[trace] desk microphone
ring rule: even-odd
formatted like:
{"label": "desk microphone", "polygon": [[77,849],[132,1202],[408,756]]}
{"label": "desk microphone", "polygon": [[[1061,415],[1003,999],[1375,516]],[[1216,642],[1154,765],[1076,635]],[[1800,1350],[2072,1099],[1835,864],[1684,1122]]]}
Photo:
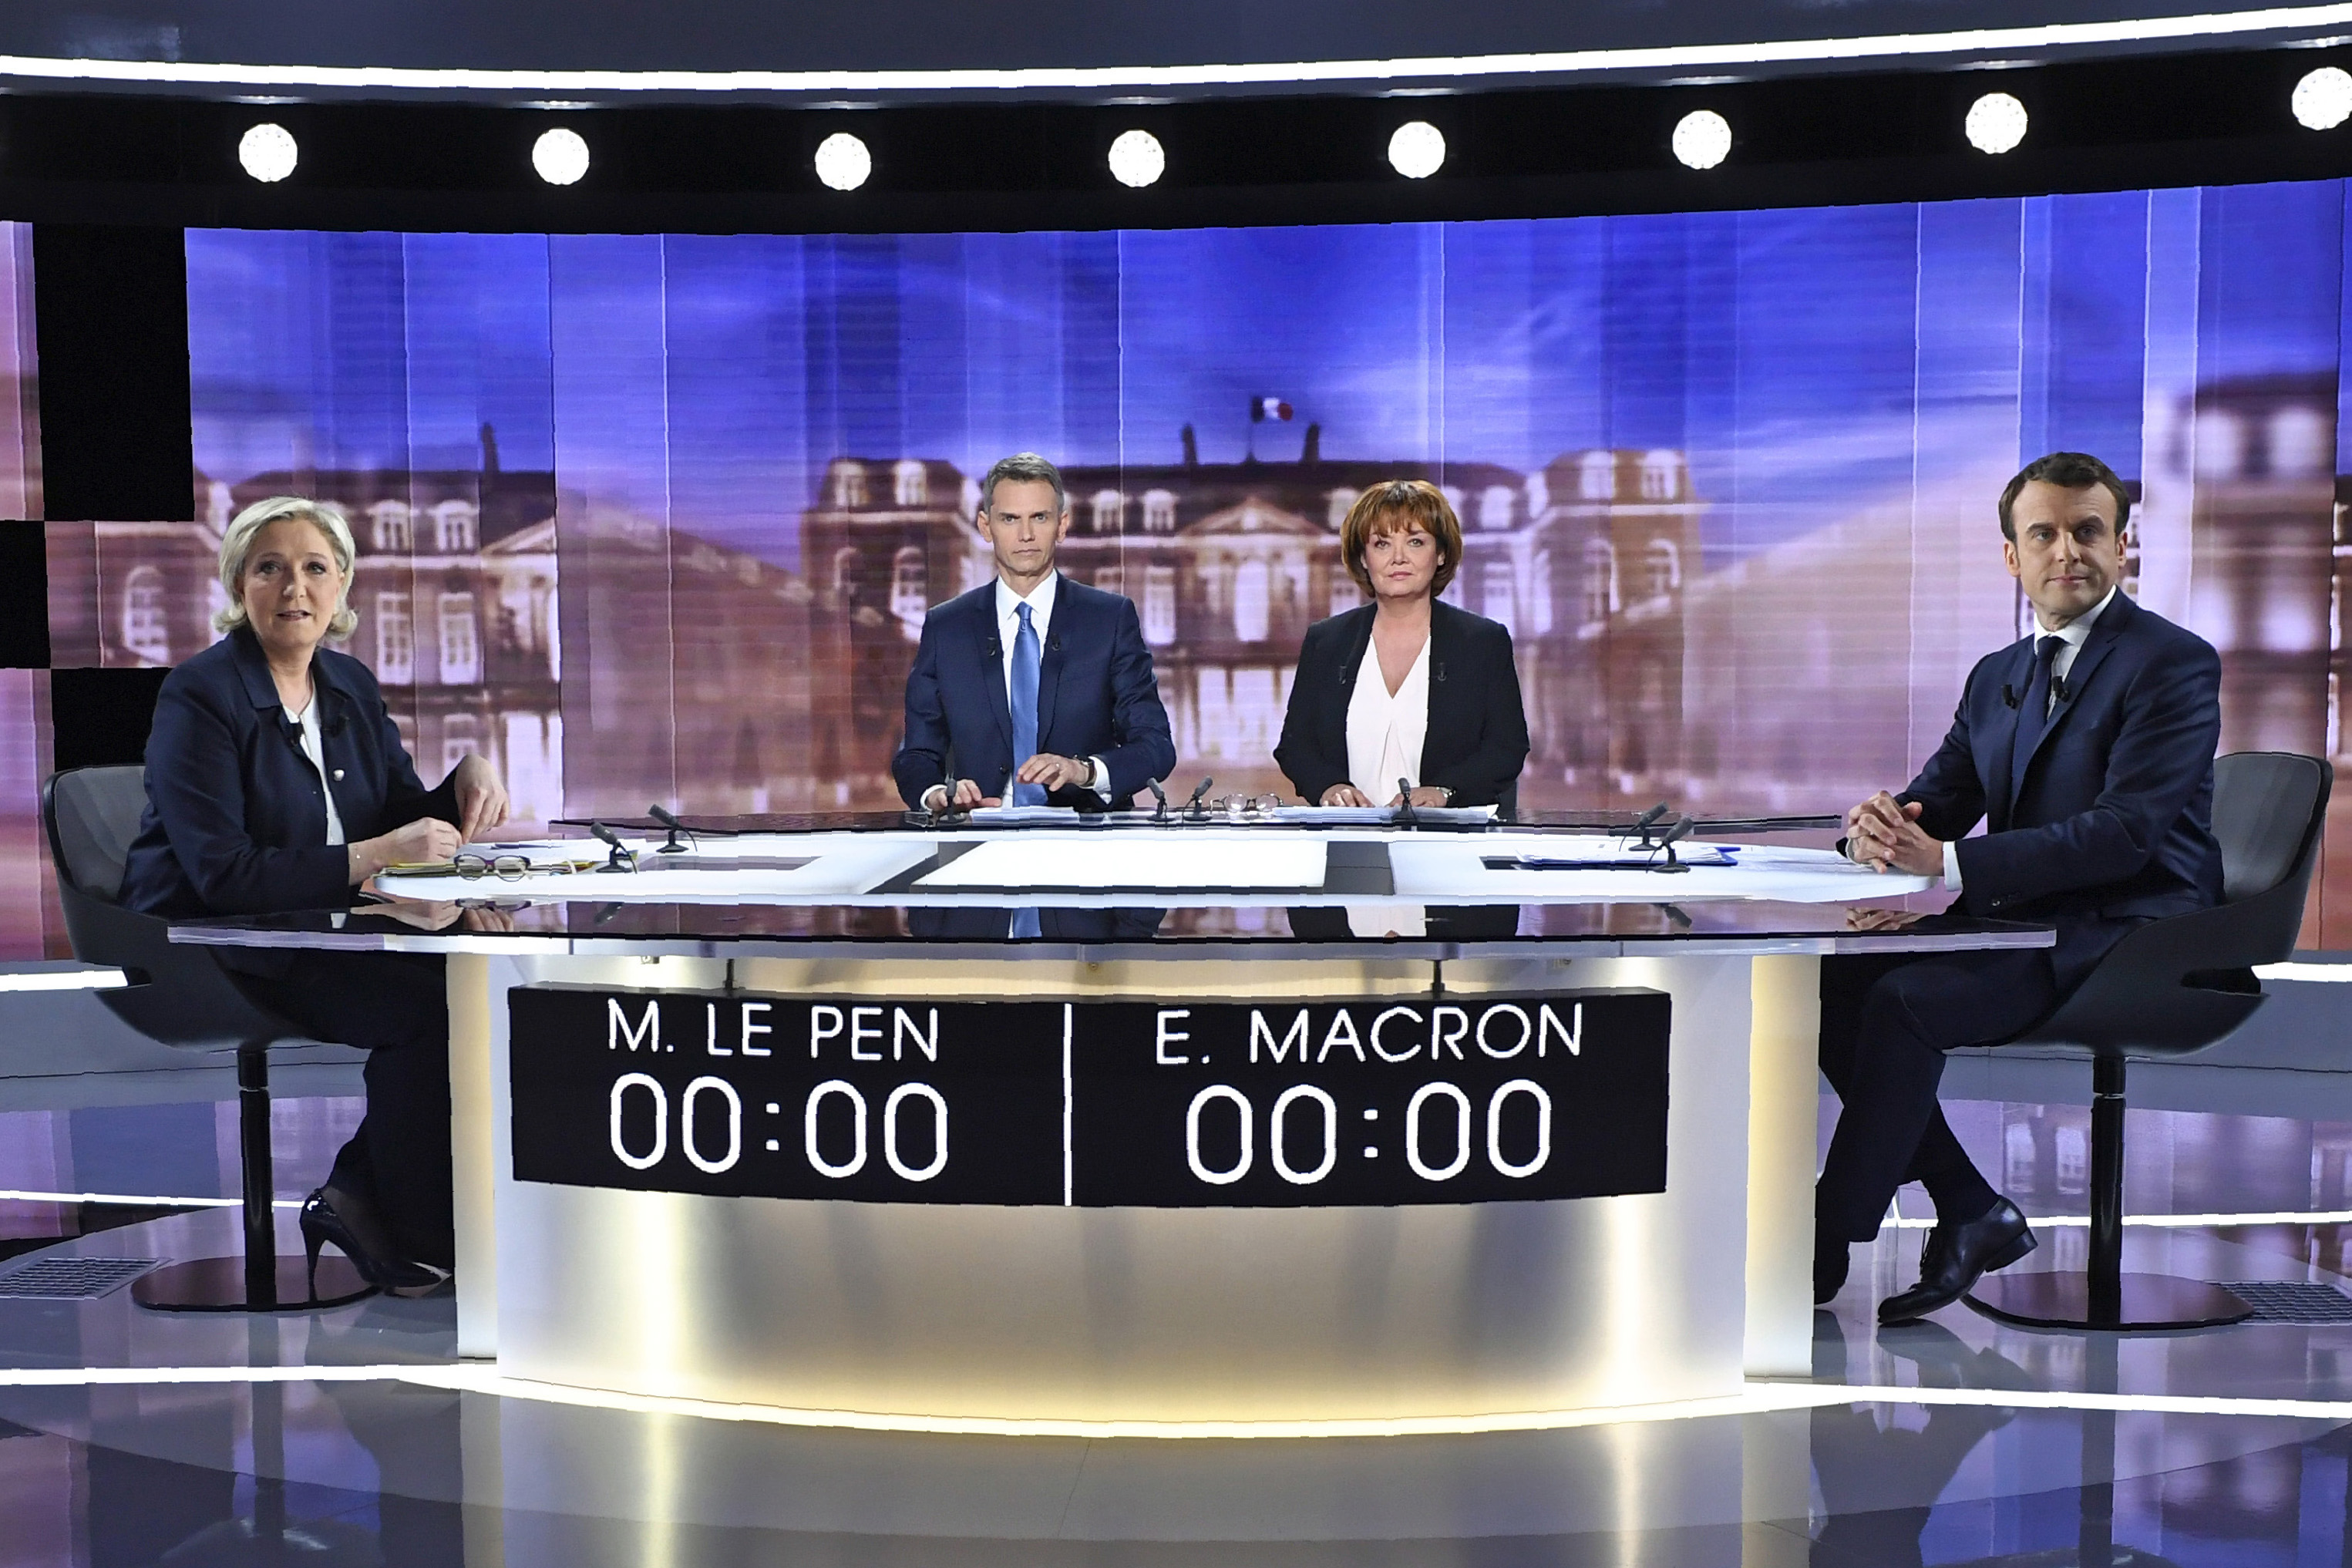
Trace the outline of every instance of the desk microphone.
{"label": "desk microphone", "polygon": [[599,869],[604,872],[626,872],[635,870],[635,855],[614,831],[600,821],[592,821],[589,825],[592,834],[610,847],[611,853],[607,864]]}
{"label": "desk microphone", "polygon": [[1417,818],[1411,798],[1412,786],[1407,779],[1402,776],[1397,780],[1400,795],[1398,821],[1406,825],[1417,825]]}
{"label": "desk microphone", "polygon": [[1662,800],[1642,813],[1634,821],[1633,827],[1636,833],[1645,835],[1650,827],[1667,814],[1670,809],[1668,803]]}
{"label": "desk microphone", "polygon": [[680,854],[688,852],[688,846],[680,842],[680,835],[691,833],[679,818],[656,802],[647,807],[648,815],[665,826],[668,832],[667,840],[654,853],[660,854]]}
{"label": "desk microphone", "polygon": [[1151,820],[1163,823],[1169,820],[1169,811],[1168,799],[1160,782],[1155,779],[1148,779],[1145,784],[1157,803],[1157,808]]}
{"label": "desk microphone", "polygon": [[1204,776],[1193,791],[1183,809],[1185,819],[1195,821],[1206,820],[1208,815],[1203,802],[1207,793],[1214,783],[1213,776]]}
{"label": "desk microphone", "polygon": [[1683,816],[1666,829],[1659,840],[1656,847],[1665,854],[1665,865],[1654,866],[1652,869],[1662,872],[1687,872],[1689,868],[1679,862],[1672,847],[1675,843],[1690,835],[1697,826],[1696,819],[1688,816]]}

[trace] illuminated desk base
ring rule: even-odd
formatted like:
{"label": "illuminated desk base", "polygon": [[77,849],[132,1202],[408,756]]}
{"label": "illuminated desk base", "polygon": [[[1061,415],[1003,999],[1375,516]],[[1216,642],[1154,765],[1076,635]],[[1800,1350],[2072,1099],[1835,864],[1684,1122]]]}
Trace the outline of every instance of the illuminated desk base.
{"label": "illuminated desk base", "polygon": [[[721,959],[452,954],[450,966],[457,1128],[460,1348],[518,1377],[639,1394],[943,1420],[1248,1422],[1465,1418],[1732,1395],[1747,1376],[1809,1373],[1817,959],[1723,951],[1686,956],[1453,961],[1444,970],[1448,996],[1633,985],[1665,991],[1674,1001],[1665,1193],[1541,1203],[1271,1209],[1056,1208],[724,1198],[520,1183],[509,1175],[506,990],[523,984],[718,990],[730,977]],[[744,991],[850,995],[1192,998],[1428,995],[1432,965],[1396,960],[1104,963],[1011,957],[997,961],[743,959],[731,978]]]}

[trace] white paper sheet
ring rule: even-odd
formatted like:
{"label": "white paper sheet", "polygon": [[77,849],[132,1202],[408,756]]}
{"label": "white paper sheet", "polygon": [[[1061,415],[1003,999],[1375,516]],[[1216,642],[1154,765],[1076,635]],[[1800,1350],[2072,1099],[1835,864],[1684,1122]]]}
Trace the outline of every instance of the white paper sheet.
{"label": "white paper sheet", "polygon": [[1320,839],[1291,839],[1269,837],[1215,837],[1202,834],[1169,837],[1137,838],[1118,834],[1070,838],[1031,836],[987,841],[919,880],[916,887],[928,891],[1057,888],[1096,889],[1319,889],[1326,878],[1326,843]]}

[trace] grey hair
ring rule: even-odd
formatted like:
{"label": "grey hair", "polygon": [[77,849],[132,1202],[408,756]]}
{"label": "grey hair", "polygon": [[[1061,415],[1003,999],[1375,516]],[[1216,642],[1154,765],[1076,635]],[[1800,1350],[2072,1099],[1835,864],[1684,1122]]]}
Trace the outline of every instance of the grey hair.
{"label": "grey hair", "polygon": [[343,513],[334,503],[291,496],[277,496],[254,503],[239,512],[226,529],[218,552],[218,577],[229,603],[213,616],[214,628],[226,634],[247,624],[248,618],[242,602],[240,581],[256,536],[271,523],[289,517],[309,521],[326,536],[343,580],[335,613],[329,622],[327,637],[339,640],[350,636],[358,624],[358,616],[348,604],[356,555],[354,537]]}
{"label": "grey hair", "polygon": [[982,510],[992,505],[993,492],[999,483],[1007,480],[1018,482],[1042,481],[1051,485],[1055,496],[1057,515],[1069,510],[1064,479],[1057,468],[1044,456],[1032,452],[1021,452],[998,459],[989,469],[980,488]]}

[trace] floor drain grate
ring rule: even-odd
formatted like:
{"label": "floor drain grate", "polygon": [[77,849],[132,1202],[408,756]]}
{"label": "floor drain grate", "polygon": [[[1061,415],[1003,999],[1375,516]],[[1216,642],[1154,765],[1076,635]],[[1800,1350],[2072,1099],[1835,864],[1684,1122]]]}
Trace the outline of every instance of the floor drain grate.
{"label": "floor drain grate", "polygon": [[2305,1282],[2250,1281],[2226,1283],[2220,1288],[2231,1291],[2255,1309],[2251,1321],[2300,1325],[2352,1324],[2352,1299],[2330,1285]]}
{"label": "floor drain grate", "polygon": [[41,1259],[0,1275],[0,1298],[61,1300],[90,1300],[103,1297],[160,1265],[161,1258],[75,1258]]}

